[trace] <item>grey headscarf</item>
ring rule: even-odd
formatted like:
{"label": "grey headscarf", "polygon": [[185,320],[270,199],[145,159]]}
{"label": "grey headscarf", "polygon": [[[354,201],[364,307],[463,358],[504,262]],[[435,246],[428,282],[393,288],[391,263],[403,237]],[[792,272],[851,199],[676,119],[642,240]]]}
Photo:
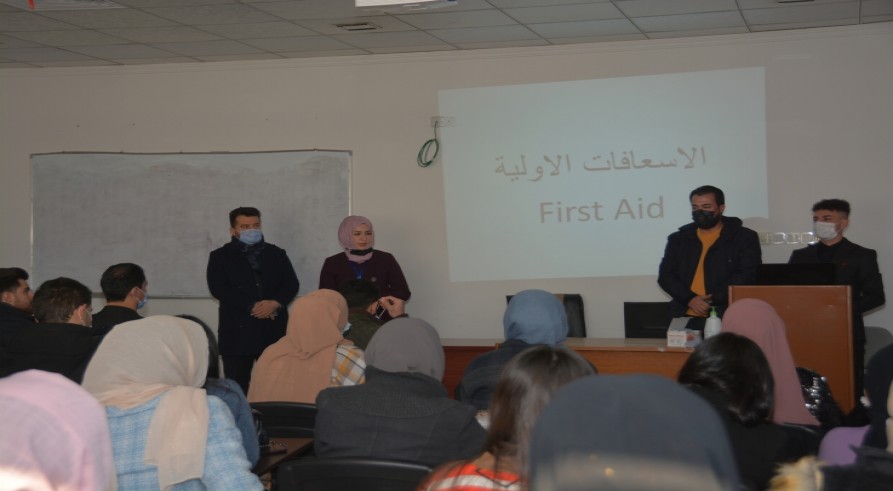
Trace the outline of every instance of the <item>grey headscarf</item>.
{"label": "grey headscarf", "polygon": [[667,379],[653,375],[603,375],[582,378],[565,385],[555,396],[540,416],[532,435],[530,455],[530,484],[533,491],[633,490],[640,491],[732,491],[738,489],[739,480],[735,461],[725,428],[713,408],[689,390]]}
{"label": "grey headscarf", "polygon": [[430,324],[418,318],[398,318],[388,322],[379,328],[371,339],[365,351],[365,359],[367,364],[388,372],[407,372],[420,373],[442,381],[445,366],[444,353],[438,333]]}
{"label": "grey headscarf", "polygon": [[531,289],[521,291],[512,297],[505,311],[503,320],[505,339],[518,339],[530,344],[537,344],[556,345],[565,341],[568,331],[568,322],[565,308],[555,295],[543,290]]}

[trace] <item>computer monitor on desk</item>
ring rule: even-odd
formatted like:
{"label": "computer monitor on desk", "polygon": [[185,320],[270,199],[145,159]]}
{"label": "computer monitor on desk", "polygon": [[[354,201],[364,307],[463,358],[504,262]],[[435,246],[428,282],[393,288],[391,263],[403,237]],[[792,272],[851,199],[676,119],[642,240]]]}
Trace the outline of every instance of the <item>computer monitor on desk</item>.
{"label": "computer monitor on desk", "polygon": [[660,302],[624,302],[624,329],[626,338],[665,338],[667,329],[672,319],[667,301]]}
{"label": "computer monitor on desk", "polygon": [[835,265],[831,263],[796,263],[792,264],[784,263],[768,263],[757,266],[757,272],[756,285],[831,285],[835,284]]}

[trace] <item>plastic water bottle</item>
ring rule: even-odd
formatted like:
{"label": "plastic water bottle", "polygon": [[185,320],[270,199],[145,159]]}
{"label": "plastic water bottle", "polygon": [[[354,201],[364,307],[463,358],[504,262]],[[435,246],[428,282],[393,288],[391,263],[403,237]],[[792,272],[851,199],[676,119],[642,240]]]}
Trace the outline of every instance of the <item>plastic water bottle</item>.
{"label": "plastic water bottle", "polygon": [[705,339],[709,338],[721,332],[721,319],[717,316],[716,307],[711,307],[711,312],[705,323],[704,334]]}

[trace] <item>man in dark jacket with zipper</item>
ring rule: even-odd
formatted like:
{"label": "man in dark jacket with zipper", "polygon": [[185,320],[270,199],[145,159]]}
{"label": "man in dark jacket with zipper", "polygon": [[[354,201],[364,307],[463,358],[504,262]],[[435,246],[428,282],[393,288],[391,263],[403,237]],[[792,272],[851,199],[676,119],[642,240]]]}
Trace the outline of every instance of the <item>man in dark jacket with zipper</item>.
{"label": "man in dark jacket with zipper", "polygon": [[[698,187],[690,193],[693,223],[687,224],[669,236],[659,270],[658,282],[661,288],[672,297],[669,308],[673,317],[689,316],[701,319],[709,315],[711,307],[716,307],[718,315],[722,315],[728,306],[728,286],[752,284],[756,277],[756,268],[761,262],[761,251],[757,233],[743,226],[739,218],[724,216],[724,192],[718,188],[710,185]],[[693,326],[700,329],[702,322]]]}

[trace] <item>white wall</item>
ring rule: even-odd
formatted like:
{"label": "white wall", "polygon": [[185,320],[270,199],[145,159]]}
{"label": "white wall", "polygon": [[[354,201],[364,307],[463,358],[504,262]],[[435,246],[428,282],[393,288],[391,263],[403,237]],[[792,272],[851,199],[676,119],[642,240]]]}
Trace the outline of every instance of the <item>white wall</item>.
{"label": "white wall", "polygon": [[[117,67],[21,69],[0,70],[0,265],[30,265],[30,154],[69,151],[179,152],[287,150],[313,148],[353,150],[352,212],[370,217],[377,228],[377,247],[394,253],[403,267],[414,294],[408,311],[435,324],[444,337],[500,337],[505,294],[532,287],[583,294],[590,337],[622,337],[622,301],[664,299],[653,276],[570,280],[450,283],[448,279],[442,173],[439,163],[423,170],[414,163],[420,145],[431,137],[429,117],[438,114],[437,91],[441,89],[758,66],[766,67],[770,218],[768,222],[748,224],[761,231],[809,231],[810,205],[822,197],[848,198],[855,207],[848,236],[855,242],[879,250],[882,273],[893,278],[893,239],[887,194],[893,178],[893,55],[893,23],[872,25],[718,37],[551,47],[273,61]],[[148,314],[192,312],[216,324],[216,307],[212,300],[155,300],[151,301]],[[785,262],[793,246],[764,246],[765,262]],[[893,308],[871,314],[866,324],[893,327]],[[131,214],[134,227],[141,226],[140,213],[152,202],[135,202],[131,208],[108,212]],[[727,196],[727,214],[735,216],[735,204],[747,196]],[[331,237],[333,253],[338,249],[335,230],[306,230]],[[315,287],[317,278],[302,278],[303,294]],[[245,189],[245,202],[263,189]],[[687,207],[686,195],[670,206]],[[82,216],[83,221],[101,221],[103,216]]]}

